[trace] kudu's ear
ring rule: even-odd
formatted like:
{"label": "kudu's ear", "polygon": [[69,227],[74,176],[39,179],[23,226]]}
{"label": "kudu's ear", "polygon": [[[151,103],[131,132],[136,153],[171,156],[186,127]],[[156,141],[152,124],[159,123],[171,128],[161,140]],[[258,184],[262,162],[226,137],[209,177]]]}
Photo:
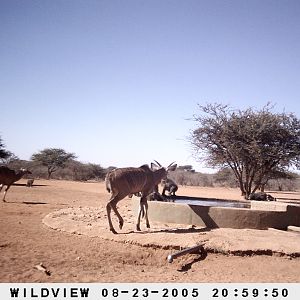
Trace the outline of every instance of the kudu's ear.
{"label": "kudu's ear", "polygon": [[176,167],[177,169],[177,164],[174,164],[174,162],[172,163],[167,167],[167,171],[175,171]]}

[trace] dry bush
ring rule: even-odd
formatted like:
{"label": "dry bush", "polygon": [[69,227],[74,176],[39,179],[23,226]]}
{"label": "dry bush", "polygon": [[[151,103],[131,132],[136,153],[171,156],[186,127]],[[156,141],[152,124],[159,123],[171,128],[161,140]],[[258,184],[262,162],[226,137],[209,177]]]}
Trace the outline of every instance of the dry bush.
{"label": "dry bush", "polygon": [[275,179],[269,180],[268,185],[267,183],[266,189],[270,190],[279,191],[295,191],[300,190],[300,179],[298,178],[294,179]]}
{"label": "dry bush", "polygon": [[[105,170],[100,165],[88,163],[89,164],[82,163],[74,160],[70,160],[66,165],[65,168],[60,169],[52,174],[51,178],[56,179],[72,180],[77,181],[99,180],[103,180],[105,176]],[[12,169],[17,170],[21,168],[25,168],[29,169],[32,173],[31,177],[38,178],[47,179],[48,175],[47,168],[43,166],[38,163],[31,161],[22,160],[16,159],[18,160],[11,161],[7,166]]]}
{"label": "dry bush", "polygon": [[169,177],[173,180],[179,185],[190,186],[197,186],[212,187],[213,185],[213,176],[210,174],[205,174],[196,172],[192,172],[180,170],[177,170],[173,172],[170,172]]}
{"label": "dry bush", "polygon": [[99,180],[103,180],[105,176],[105,171],[100,165],[88,163],[88,164],[83,163],[73,160],[72,160],[66,164],[66,167],[55,172],[52,177],[57,179],[61,179],[77,181]]}
{"label": "dry bush", "polygon": [[231,169],[227,168],[223,168],[218,171],[218,172],[214,174],[214,184],[215,186],[226,187],[234,188],[238,187],[238,183],[236,178],[233,173]]}

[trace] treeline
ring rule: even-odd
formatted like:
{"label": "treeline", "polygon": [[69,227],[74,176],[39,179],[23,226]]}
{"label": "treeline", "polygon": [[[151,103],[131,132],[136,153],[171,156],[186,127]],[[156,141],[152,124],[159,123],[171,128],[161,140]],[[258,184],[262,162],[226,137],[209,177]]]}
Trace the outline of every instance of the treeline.
{"label": "treeline", "polygon": [[28,168],[32,173],[32,177],[36,178],[55,179],[61,179],[78,181],[99,180],[103,180],[108,170],[104,168],[99,164],[85,163],[76,160],[76,155],[73,153],[68,153],[64,150],[59,148],[47,148],[32,155],[30,161],[25,160],[21,160],[10,151],[5,150],[5,149],[0,136],[0,165],[4,165],[15,170],[22,168]]}
{"label": "treeline", "polygon": [[[209,174],[205,173],[197,172],[190,166],[179,166],[176,171],[170,173],[169,177],[175,181],[178,185],[189,186],[216,187],[238,188],[239,184],[236,178],[231,169],[227,168],[222,169],[213,174]],[[267,190],[288,191],[295,191],[300,189],[300,177],[297,173],[289,172],[290,173],[278,175],[276,179],[275,176],[267,182],[264,188]]]}
{"label": "treeline", "polygon": [[[179,166],[176,171],[170,172],[169,177],[175,181],[178,185],[189,186],[216,187],[238,188],[238,183],[233,173],[230,169],[222,169],[213,174],[197,172],[190,166]],[[114,168],[114,167],[105,168],[98,164],[88,163],[83,163],[76,160],[71,160],[66,163],[65,167],[59,169],[51,175],[51,178],[59,180],[86,181],[103,181],[107,172]],[[270,179],[266,185],[266,190],[294,191],[300,189],[300,177],[295,173],[290,173],[290,178],[284,178]],[[47,168],[38,163],[33,161],[21,160],[17,158],[10,161],[5,165],[11,168],[17,170],[21,168],[27,168],[33,171],[34,178],[47,179],[48,175]]]}
{"label": "treeline", "polygon": [[[104,180],[107,170],[98,164],[87,163],[83,163],[75,160],[71,160],[66,163],[65,168],[60,168],[56,171],[51,174],[51,179],[65,180],[82,181],[87,181],[92,180],[99,181]],[[48,172],[46,167],[36,162],[16,159],[11,161],[6,165],[10,168],[17,170],[21,168],[26,168],[32,171],[34,178],[44,179],[48,179]]]}
{"label": "treeline", "polygon": [[[0,136],[0,165],[5,165],[12,169],[17,170],[21,168],[27,168],[33,173],[31,177],[45,179],[60,179],[78,181],[103,181],[108,171],[116,167],[103,168],[100,164],[87,163],[83,163],[77,160],[75,154],[66,152],[62,149],[58,148],[47,148],[39,152],[32,155],[31,160],[21,160],[11,152],[5,150]],[[234,188],[239,187],[239,183],[231,168],[223,168],[213,174],[208,174],[195,171],[191,165],[180,166],[174,171],[169,173],[169,177],[175,181],[178,185],[189,186],[218,187],[230,187]],[[298,174],[290,172],[273,172],[269,174],[269,180],[265,182],[261,189],[288,191],[294,191],[300,188],[300,178]]]}

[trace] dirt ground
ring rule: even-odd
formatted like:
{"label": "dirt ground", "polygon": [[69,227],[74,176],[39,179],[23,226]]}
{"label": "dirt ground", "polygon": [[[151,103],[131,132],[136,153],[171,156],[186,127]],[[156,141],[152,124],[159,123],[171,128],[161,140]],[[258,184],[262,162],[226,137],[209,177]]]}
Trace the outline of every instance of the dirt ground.
{"label": "dirt ground", "polygon": [[[171,251],[154,245],[142,246],[129,243],[127,239],[117,240],[113,234],[109,232],[106,222],[101,225],[105,236],[92,236],[53,229],[43,223],[43,219],[48,215],[62,209],[75,208],[81,209],[86,207],[99,209],[99,221],[106,218],[105,206],[109,195],[106,191],[103,183],[80,183],[76,182],[36,180],[32,188],[24,187],[25,180],[20,180],[17,185],[11,187],[6,197],[7,203],[0,202],[0,282],[300,282],[300,257],[273,253],[266,255],[247,255],[239,256],[209,252],[204,254],[190,254],[177,259],[172,263],[168,263],[166,259]],[[179,194],[191,196],[209,197],[224,199],[240,199],[239,190],[220,188],[180,187]],[[131,210],[130,199],[126,198],[119,203],[120,212],[126,215],[125,219],[133,229],[135,220]],[[144,235],[162,242],[166,239],[166,233],[144,232]],[[273,194],[279,198],[300,200],[300,193]],[[44,272],[34,267],[40,264],[44,265],[48,272]],[[137,233],[126,231],[129,236]],[[188,238],[184,231],[180,236]],[[112,219],[115,225],[117,230],[116,219]],[[296,235],[296,239],[300,239],[300,235]],[[146,229],[142,224],[142,231]]]}

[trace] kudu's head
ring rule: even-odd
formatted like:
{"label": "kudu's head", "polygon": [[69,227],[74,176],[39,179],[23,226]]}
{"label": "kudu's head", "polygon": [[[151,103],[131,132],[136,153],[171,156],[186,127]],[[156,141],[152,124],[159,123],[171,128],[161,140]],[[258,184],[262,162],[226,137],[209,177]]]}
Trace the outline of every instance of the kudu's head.
{"label": "kudu's head", "polygon": [[155,179],[155,183],[158,184],[162,181],[160,180],[166,180],[167,178],[168,171],[173,171],[176,169],[177,165],[176,163],[175,165],[173,161],[168,167],[162,167],[162,165],[155,160],[153,161],[156,163],[151,163],[151,169],[153,170]]}

